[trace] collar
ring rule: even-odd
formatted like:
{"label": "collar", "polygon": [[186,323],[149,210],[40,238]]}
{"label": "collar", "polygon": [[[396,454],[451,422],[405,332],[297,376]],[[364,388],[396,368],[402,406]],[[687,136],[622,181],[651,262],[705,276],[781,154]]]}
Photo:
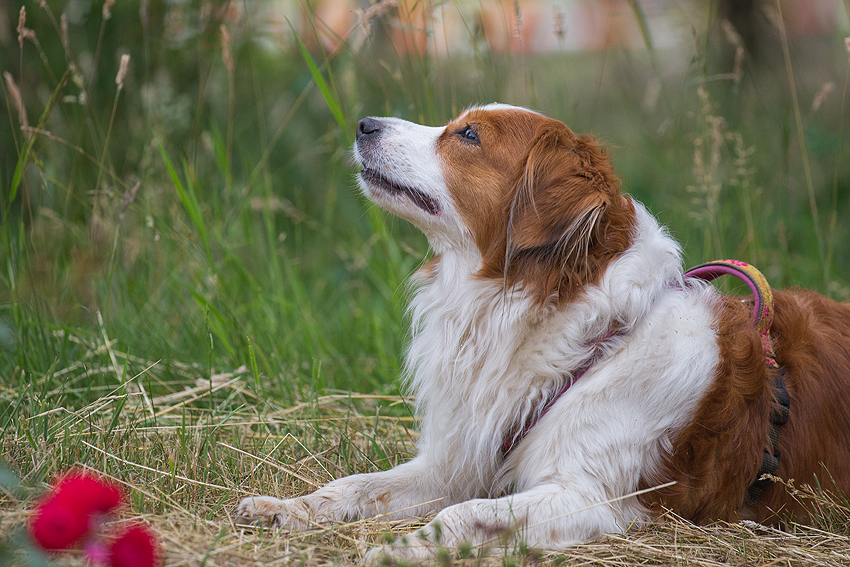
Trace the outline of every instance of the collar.
{"label": "collar", "polygon": [[709,262],[699,265],[685,272],[683,276],[704,280],[709,282],[722,275],[731,275],[741,280],[748,285],[753,294],[754,307],[752,317],[752,322],[760,337],[765,356],[765,362],[770,368],[778,369],[769,332],[773,320],[774,308],[774,300],[771,288],[763,274],[752,265],[736,260],[726,259]]}

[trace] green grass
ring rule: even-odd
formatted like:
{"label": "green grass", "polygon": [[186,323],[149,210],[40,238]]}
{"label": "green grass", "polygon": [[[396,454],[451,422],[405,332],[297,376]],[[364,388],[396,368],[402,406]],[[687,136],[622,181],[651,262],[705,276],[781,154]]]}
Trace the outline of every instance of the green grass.
{"label": "green grass", "polygon": [[[288,40],[278,50],[267,49],[261,20],[244,15],[237,22],[190,5],[153,3],[142,26],[136,3],[118,3],[104,22],[98,6],[88,14],[68,14],[69,48],[63,47],[60,14],[26,1],[27,24],[37,39],[0,47],[0,71],[8,72],[36,129],[23,131],[11,82],[3,82],[8,119],[0,123],[0,456],[22,482],[0,493],[0,535],[17,530],[52,476],[72,466],[88,466],[126,485],[134,504],[123,515],[141,515],[162,533],[170,564],[217,565],[294,560],[344,562],[357,560],[359,541],[406,527],[374,523],[281,539],[267,533],[241,535],[228,517],[239,496],[254,493],[296,494],[344,474],[386,468],[409,457],[415,445],[414,420],[397,382],[405,335],[405,279],[427,256],[426,241],[416,230],[367,204],[356,192],[348,151],[358,117],[388,114],[431,124],[443,123],[469,104],[496,100],[532,106],[610,144],[624,190],[646,203],[683,243],[689,265],[720,256],[755,262],[775,286],[802,285],[842,300],[850,299],[850,172],[845,119],[848,57],[840,37],[789,39],[788,54],[746,64],[737,80],[717,77],[732,70],[714,12],[699,26],[694,49],[531,55],[489,53],[480,39],[470,35],[472,49],[443,58],[396,53],[386,39],[389,20],[375,21],[370,39],[328,55],[314,45]],[[122,89],[114,82],[123,53],[132,58]],[[223,56],[220,24],[229,29],[231,67]],[[827,82],[835,87],[817,109],[811,104]],[[17,11],[2,7],[8,22],[17,22]],[[81,558],[69,554],[60,561],[80,565]]]}

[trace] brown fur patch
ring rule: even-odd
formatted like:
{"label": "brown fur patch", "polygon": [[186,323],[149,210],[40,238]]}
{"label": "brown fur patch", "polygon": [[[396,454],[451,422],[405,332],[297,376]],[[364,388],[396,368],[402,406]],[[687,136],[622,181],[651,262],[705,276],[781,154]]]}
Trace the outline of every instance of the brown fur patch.
{"label": "brown fur patch", "polygon": [[[701,402],[693,422],[675,436],[672,451],[659,475],[641,480],[641,489],[674,479],[679,483],[662,491],[649,493],[643,497],[643,503],[652,509],[669,508],[685,518],[699,523],[747,518],[766,523],[802,515],[803,511],[780,485],[766,487],[754,506],[745,505],[745,492],[756,478],[767,437],[772,394],[758,336],[752,325],[746,304],[725,296],[719,300],[716,316],[720,358],[714,384]],[[791,401],[788,423],[782,427],[779,438],[780,459],[778,476],[848,494],[850,490],[850,407],[843,396],[850,392],[850,308],[809,290],[775,291],[775,316],[772,332],[777,361],[786,371],[785,382]]]}
{"label": "brown fur patch", "polygon": [[[631,245],[635,220],[633,203],[619,193],[619,183],[609,159],[598,143],[588,137],[579,137],[559,121],[519,110],[477,110],[448,125],[438,144],[447,183],[462,216],[472,232],[483,259],[480,277],[504,280],[506,287],[521,286],[531,291],[539,304],[568,302],[575,299],[586,285],[597,283],[610,262]],[[481,140],[477,146],[461,139],[457,133],[472,124]]]}

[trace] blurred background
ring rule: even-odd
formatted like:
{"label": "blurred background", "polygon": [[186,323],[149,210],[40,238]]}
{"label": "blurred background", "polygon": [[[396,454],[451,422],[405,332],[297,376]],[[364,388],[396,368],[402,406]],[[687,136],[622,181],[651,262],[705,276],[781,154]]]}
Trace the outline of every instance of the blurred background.
{"label": "blurred background", "polygon": [[395,393],[404,339],[405,278],[428,256],[426,240],[410,226],[369,206],[357,192],[349,152],[357,119],[370,115],[390,115],[437,126],[470,105],[497,101],[527,106],[564,121],[576,132],[591,132],[609,146],[625,191],[645,203],[684,245],[688,266],[721,256],[755,263],[775,286],[804,285],[844,301],[850,299],[850,142],[846,123],[850,0],[258,0],[28,1],[0,1],[0,68],[5,112],[0,123],[0,383],[8,394],[43,380],[106,386],[115,381],[115,351],[125,372],[167,392],[179,377],[247,366],[262,394],[286,403],[323,388]]}

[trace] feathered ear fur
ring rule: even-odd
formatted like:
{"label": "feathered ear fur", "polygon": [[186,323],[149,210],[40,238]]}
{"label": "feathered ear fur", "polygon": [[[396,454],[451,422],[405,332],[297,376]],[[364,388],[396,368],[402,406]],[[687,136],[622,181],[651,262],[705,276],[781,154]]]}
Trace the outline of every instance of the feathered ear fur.
{"label": "feathered ear fur", "polygon": [[573,299],[585,285],[597,282],[608,263],[631,244],[634,210],[630,200],[619,194],[619,181],[614,175],[610,161],[597,142],[587,137],[577,137],[564,125],[546,127],[538,134],[530,148],[505,205],[507,216],[501,259],[490,258],[500,264],[506,287],[520,286],[532,292],[540,304],[565,302]]}

